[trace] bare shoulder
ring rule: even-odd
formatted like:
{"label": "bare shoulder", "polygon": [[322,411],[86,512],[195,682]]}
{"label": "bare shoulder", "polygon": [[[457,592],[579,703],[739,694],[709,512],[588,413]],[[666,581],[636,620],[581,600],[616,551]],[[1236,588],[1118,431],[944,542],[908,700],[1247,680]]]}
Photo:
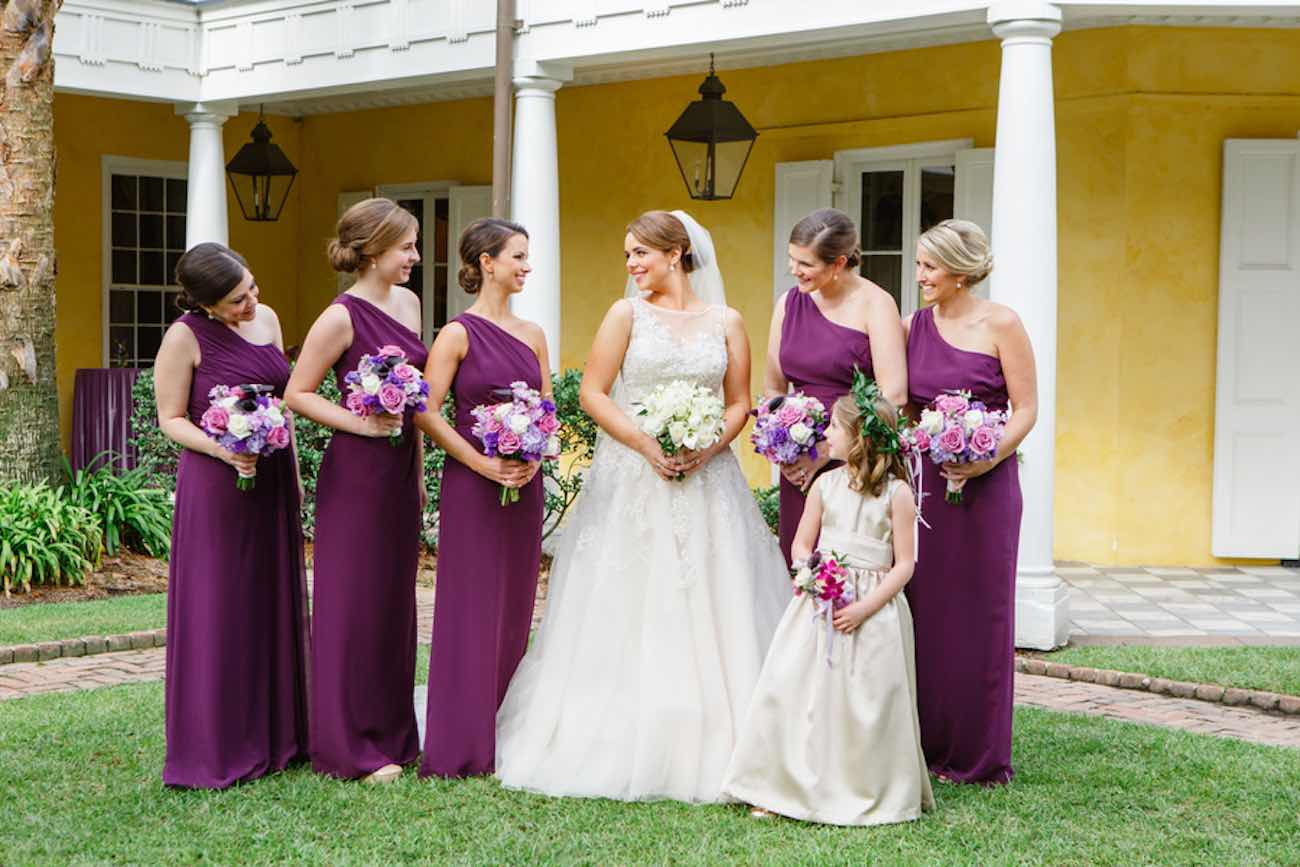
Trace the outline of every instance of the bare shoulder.
{"label": "bare shoulder", "polygon": [[729,330],[735,328],[743,329],[745,325],[743,317],[737,309],[728,306],[723,308],[724,323]]}
{"label": "bare shoulder", "polygon": [[904,317],[903,316],[902,322],[905,334],[910,334],[910,331],[915,313],[911,313]]}
{"label": "bare shoulder", "polygon": [[605,323],[630,326],[633,318],[633,304],[632,299],[626,298],[622,298],[615,301],[608,310],[605,319]]}
{"label": "bare shoulder", "polygon": [[434,340],[433,346],[434,350],[445,349],[463,349],[468,347],[469,340],[468,331],[460,321],[452,320],[441,328]]}
{"label": "bare shoulder", "polygon": [[986,301],[984,320],[994,332],[1001,334],[1010,334],[1025,330],[1022,321],[1014,309],[998,302]]}
{"label": "bare shoulder", "polygon": [[774,320],[783,321],[785,311],[790,299],[791,294],[798,291],[797,287],[791,287],[782,293],[776,301],[774,305]]}
{"label": "bare shoulder", "polygon": [[273,308],[268,305],[260,302],[257,306],[257,320],[264,321],[268,324],[278,327],[280,323],[278,315]]}
{"label": "bare shoulder", "polygon": [[546,336],[543,328],[537,323],[527,320],[522,320],[521,334],[525,343],[529,344],[535,351],[540,352],[546,345]]}
{"label": "bare shoulder", "polygon": [[193,332],[185,322],[178,319],[167,328],[162,341],[162,347],[182,348],[188,346],[197,350],[198,342]]}

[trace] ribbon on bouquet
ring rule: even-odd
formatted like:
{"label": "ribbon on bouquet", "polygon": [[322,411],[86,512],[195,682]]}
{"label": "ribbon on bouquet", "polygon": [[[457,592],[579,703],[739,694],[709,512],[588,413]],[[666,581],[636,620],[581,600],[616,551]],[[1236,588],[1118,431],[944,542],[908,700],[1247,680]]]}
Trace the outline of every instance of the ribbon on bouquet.
{"label": "ribbon on bouquet", "polygon": [[[832,600],[823,599],[819,597],[812,598],[815,610],[813,617],[815,621],[818,617],[824,619],[826,626],[826,663],[828,668],[832,667],[833,643],[835,635],[835,629],[833,623],[833,616],[836,609]],[[856,601],[856,577],[853,586],[846,588],[846,594],[841,597],[842,607]],[[853,674],[855,657],[850,651],[849,658],[849,674]],[[849,639],[853,638],[854,632],[844,636]]]}
{"label": "ribbon on bouquet", "polygon": [[918,450],[913,448],[908,450],[905,458],[911,480],[911,487],[913,491],[916,509],[913,538],[914,546],[914,562],[919,562],[919,545],[920,527],[923,526],[927,529],[931,529],[930,525],[924,520],[922,513],[922,505],[923,499],[926,494],[923,489],[922,464],[922,453]]}

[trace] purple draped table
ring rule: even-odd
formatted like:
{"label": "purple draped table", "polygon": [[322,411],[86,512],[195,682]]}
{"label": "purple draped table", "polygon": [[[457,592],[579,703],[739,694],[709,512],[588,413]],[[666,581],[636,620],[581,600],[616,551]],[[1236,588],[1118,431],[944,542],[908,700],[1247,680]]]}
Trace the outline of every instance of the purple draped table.
{"label": "purple draped table", "polygon": [[71,463],[74,470],[85,468],[102,452],[110,451],[118,455],[113,462],[122,469],[132,469],[136,462],[136,450],[130,445],[131,433],[130,421],[133,409],[132,392],[134,383],[141,371],[137,368],[93,368],[76,370],[75,377],[71,437]]}

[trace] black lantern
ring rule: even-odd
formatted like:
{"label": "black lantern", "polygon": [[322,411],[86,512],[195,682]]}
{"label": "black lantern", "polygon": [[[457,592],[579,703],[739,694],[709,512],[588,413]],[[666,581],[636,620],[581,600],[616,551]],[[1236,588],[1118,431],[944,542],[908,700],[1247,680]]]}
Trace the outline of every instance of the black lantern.
{"label": "black lantern", "polygon": [[264,113],[260,112],[258,122],[251,134],[252,141],[243,145],[226,167],[229,180],[234,191],[244,219],[251,221],[277,221],[298,171],[277,145],[271,142],[272,135],[264,120]]}
{"label": "black lantern", "polygon": [[699,88],[702,99],[690,103],[666,134],[691,198],[706,200],[725,200],[733,196],[741,174],[758,133],[733,103],[722,98],[727,89],[714,73],[713,58],[711,54],[709,74]]}

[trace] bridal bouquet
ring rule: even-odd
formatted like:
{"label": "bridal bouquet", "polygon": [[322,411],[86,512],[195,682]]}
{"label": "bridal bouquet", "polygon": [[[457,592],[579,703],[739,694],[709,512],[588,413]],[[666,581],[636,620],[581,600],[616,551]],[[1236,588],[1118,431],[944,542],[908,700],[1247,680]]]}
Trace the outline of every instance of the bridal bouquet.
{"label": "bridal bouquet", "polygon": [[[216,386],[209,391],[210,405],[200,418],[200,428],[211,438],[224,448],[236,454],[265,456],[290,445],[289,412],[283,408],[281,400],[273,396],[271,385],[251,384],[232,386]],[[255,474],[247,476],[239,474],[236,481],[237,489],[247,491],[255,486]]]}
{"label": "bridal bouquet", "polygon": [[799,392],[784,395],[779,395],[759,403],[752,414],[757,418],[750,437],[757,453],[773,463],[783,465],[793,464],[805,455],[816,461],[818,457],[817,444],[824,439],[829,420],[825,407],[819,400]]}
{"label": "bridal bouquet", "polygon": [[[487,456],[507,458],[529,462],[558,457],[560,448],[557,432],[560,427],[555,403],[521,381],[516,381],[507,389],[496,389],[492,395],[503,398],[501,403],[476,405],[470,412],[475,422],[470,432],[482,442]],[[510,488],[502,485],[500,500],[502,506],[519,501],[520,496],[518,488]]]}
{"label": "bridal bouquet", "polygon": [[[905,448],[916,453],[928,453],[933,463],[970,463],[993,459],[1010,412],[990,409],[983,403],[972,399],[969,391],[953,390],[939,395],[921,413],[918,423],[900,432]],[[962,490],[949,480],[945,496],[946,501],[952,504],[962,504]]]}
{"label": "bridal bouquet", "polygon": [[[420,412],[425,411],[429,387],[416,367],[408,363],[405,352],[397,346],[385,345],[374,354],[363,355],[356,369],[346,375],[344,379],[349,391],[345,404],[348,410],[359,418],[384,413],[401,416],[408,407]],[[397,446],[403,441],[400,430],[389,436],[390,445]]]}
{"label": "bridal bouquet", "polygon": [[671,455],[683,450],[693,451],[709,447],[718,442],[723,431],[725,406],[721,398],[711,389],[680,380],[658,385],[645,399],[632,403],[631,410],[643,430],[656,439],[665,454]]}

